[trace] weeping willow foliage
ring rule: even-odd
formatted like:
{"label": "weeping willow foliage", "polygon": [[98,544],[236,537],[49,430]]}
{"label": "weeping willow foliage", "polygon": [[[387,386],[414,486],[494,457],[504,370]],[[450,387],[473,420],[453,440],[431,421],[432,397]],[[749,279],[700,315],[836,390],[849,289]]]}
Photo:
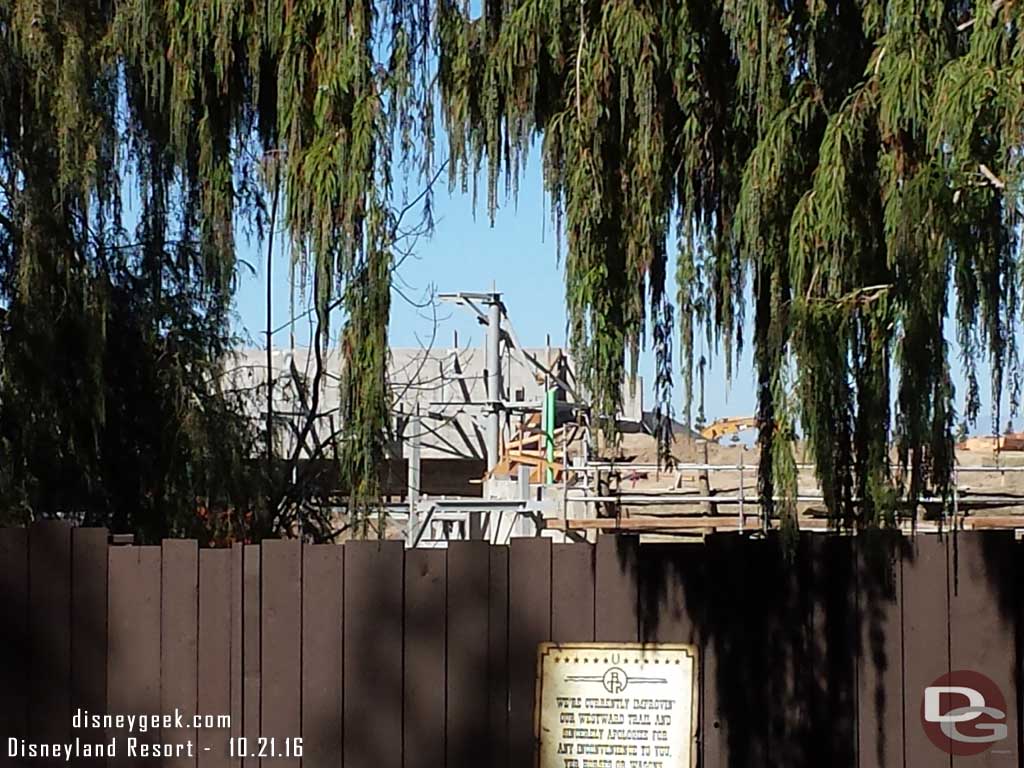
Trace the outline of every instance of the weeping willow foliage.
{"label": "weeping willow foliage", "polygon": [[[1012,1],[942,2],[931,0],[778,0],[642,1],[494,0],[473,20],[466,7],[447,1],[439,9],[442,103],[456,172],[467,178],[485,162],[491,211],[501,182],[512,186],[534,138],[539,136],[553,212],[567,239],[566,273],[571,336],[600,412],[613,412],[621,382],[651,330],[661,378],[672,349],[665,326],[674,320],[667,279],[667,242],[677,243],[676,303],[686,396],[683,415],[689,422],[694,359],[700,349],[719,348],[729,373],[742,344],[746,297],[751,296],[761,444],[760,491],[767,504],[781,498],[778,513],[793,523],[795,436],[807,438],[832,519],[848,527],[886,522],[904,502],[948,493],[955,408],[944,323],[952,305],[967,378],[966,415],[973,422],[981,407],[976,362],[985,353],[991,361],[994,422],[1007,385],[1015,405],[1019,388],[1015,332],[1019,330],[1021,154],[1024,125],[1024,4]],[[895,441],[898,462],[891,469],[890,442]]]}
{"label": "weeping willow foliage", "polygon": [[[345,325],[345,465],[356,506],[365,507],[376,497],[388,422],[384,377],[392,247],[397,223],[391,179],[394,165],[408,178],[430,167],[433,121],[428,93],[428,5],[411,3],[179,0],[0,0],[0,299],[5,307],[2,355],[4,496],[39,514],[173,498],[193,507],[198,497],[245,507],[248,478],[236,471],[253,449],[251,437],[216,382],[227,345],[239,223],[256,235],[264,234],[268,178],[280,178],[286,225],[297,261],[314,275],[319,345],[330,339],[331,308],[342,305]],[[135,418],[171,447],[156,454],[169,464],[139,476],[137,487],[96,471],[154,449],[114,418],[123,376],[138,384]],[[133,303],[131,312],[119,313],[118,298]],[[59,501],[47,495],[66,485]]]}
{"label": "weeping willow foliage", "polygon": [[[175,289],[193,298],[188,312],[223,330],[231,289],[238,221],[261,231],[269,158],[280,173],[284,216],[297,260],[314,274],[319,340],[329,338],[330,307],[342,303],[344,464],[358,507],[377,494],[387,429],[386,334],[394,244],[406,182],[436,169],[434,127],[442,128],[452,184],[475,190],[481,177],[491,216],[516,186],[535,140],[540,143],[545,185],[565,252],[570,338],[586,388],[607,432],[642,346],[654,347],[659,413],[670,415],[675,335],[680,342],[685,421],[690,421],[694,373],[716,349],[729,373],[745,343],[753,343],[761,426],[760,492],[767,505],[792,522],[797,434],[807,438],[833,520],[846,526],[876,525],[925,494],[947,495],[955,408],[944,322],[951,310],[967,376],[966,418],[976,419],[981,401],[976,359],[991,359],[994,423],[1004,389],[1017,401],[1022,137],[1024,126],[1024,5],[1016,0],[941,2],[934,0],[498,0],[188,0],[0,0],[0,293],[8,304],[3,371],[11,381],[30,365],[59,367],[69,333],[75,338],[74,370],[50,394],[25,396],[37,414],[48,398],[76,398],[50,436],[55,452],[91,440],[101,422],[106,372],[98,365],[109,345],[109,278],[118,263],[154,303]],[[139,222],[130,237],[122,220],[126,188],[138,197]],[[742,337],[752,312],[753,340]],[[217,359],[214,343],[198,359]]]}
{"label": "weeping willow foliage", "polygon": [[[0,397],[0,514],[6,523],[57,514],[138,534],[143,541],[179,534],[208,537],[214,533],[196,516],[197,505],[249,507],[254,493],[244,461],[252,439],[239,403],[220,390],[216,369],[231,340],[227,331],[231,269],[215,255],[217,226],[187,198],[200,190],[199,179],[187,189],[173,181],[175,169],[159,133],[167,128],[153,113],[126,109],[136,97],[112,52],[115,10],[111,4],[2,3],[0,7]],[[137,223],[129,229],[122,217],[122,180],[133,175],[141,200]]]}

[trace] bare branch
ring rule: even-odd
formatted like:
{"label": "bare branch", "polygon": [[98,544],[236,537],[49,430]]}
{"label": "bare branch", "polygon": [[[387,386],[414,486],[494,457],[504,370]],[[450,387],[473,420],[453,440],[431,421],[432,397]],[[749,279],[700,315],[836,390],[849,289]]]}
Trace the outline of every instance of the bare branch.
{"label": "bare branch", "polygon": [[979,165],[979,170],[984,177],[994,186],[1001,190],[1005,189],[1005,183],[997,176],[983,163]]}

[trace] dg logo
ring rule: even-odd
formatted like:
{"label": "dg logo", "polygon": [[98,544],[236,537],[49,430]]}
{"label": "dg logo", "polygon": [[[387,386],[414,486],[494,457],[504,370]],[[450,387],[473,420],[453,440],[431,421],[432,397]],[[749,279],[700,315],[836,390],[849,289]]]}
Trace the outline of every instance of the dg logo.
{"label": "dg logo", "polygon": [[977,755],[987,750],[995,743],[1007,738],[1006,701],[997,684],[982,674],[968,670],[957,670],[940,677],[924,690],[921,706],[921,719],[924,730],[931,741],[944,752],[959,756]]}

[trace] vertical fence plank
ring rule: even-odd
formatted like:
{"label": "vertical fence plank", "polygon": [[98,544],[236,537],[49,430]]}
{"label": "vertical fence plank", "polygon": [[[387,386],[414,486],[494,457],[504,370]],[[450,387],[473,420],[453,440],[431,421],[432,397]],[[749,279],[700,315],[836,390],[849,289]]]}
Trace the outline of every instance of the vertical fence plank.
{"label": "vertical fence plank", "polygon": [[555,642],[587,642],[594,640],[595,577],[594,548],[587,544],[554,544],[552,551],[552,600],[551,639]]}
{"label": "vertical fence plank", "polygon": [[486,763],[493,768],[509,768],[509,741],[508,720],[509,708],[508,639],[509,567],[509,551],[507,546],[491,546],[489,557],[488,659],[489,698],[488,703],[489,741],[489,759]]}
{"label": "vertical fence plank", "polygon": [[[814,562],[808,572],[815,573],[815,594],[813,638],[816,661],[814,679],[811,683],[813,731],[821,736],[813,764],[826,764],[835,768],[854,768],[857,764],[857,678],[858,630],[856,594],[852,590],[856,583],[856,562],[852,537],[837,537],[812,534],[804,540],[812,544],[808,551]],[[807,589],[808,584],[800,584],[797,589]]]}
{"label": "vertical fence plank", "polygon": [[480,715],[488,710],[488,646],[482,641],[488,634],[489,564],[489,544],[484,541],[452,542],[448,550],[447,634],[448,638],[447,671],[447,768],[470,768],[479,764],[480,758],[487,750],[488,722]]}
{"label": "vertical fence plank", "polygon": [[[31,645],[31,680],[29,737],[37,743],[66,743],[71,735],[70,667],[71,565],[71,528],[67,522],[55,520],[32,523],[29,532],[29,614]],[[57,765],[60,760],[42,760],[43,765]]]}
{"label": "vertical fence plank", "polygon": [[640,598],[641,640],[645,643],[685,643],[695,645],[698,650],[697,674],[701,676],[697,691],[698,742],[697,746],[698,762],[701,766],[718,764],[705,758],[706,735],[703,716],[705,708],[704,673],[706,650],[702,645],[698,630],[702,598],[706,591],[703,579],[706,566],[705,547],[697,544],[666,544],[645,546],[640,574]]}
{"label": "vertical fence plank", "polygon": [[904,692],[905,768],[934,768],[951,765],[950,755],[940,749],[929,740],[921,724],[921,711],[924,689],[939,677],[950,672],[948,620],[948,536],[918,534],[911,538],[902,558],[902,598]]}
{"label": "vertical fence plank", "polygon": [[[242,671],[243,679],[242,708],[243,712],[242,735],[247,745],[247,753],[254,749],[260,733],[261,671],[261,545],[246,544],[243,549],[243,574],[242,579],[243,601],[242,614],[243,636],[243,648]],[[260,759],[246,756],[242,760],[243,768],[257,768]]]}
{"label": "vertical fence plank", "polygon": [[858,756],[860,768],[899,768],[903,761],[903,691],[900,553],[903,538],[898,532],[865,532],[855,539],[860,650],[857,656]]}
{"label": "vertical fence plank", "polygon": [[414,550],[407,551],[405,564],[404,723],[404,768],[442,768],[445,764],[446,741],[445,736],[446,690],[445,664],[446,652],[446,558],[444,550]]}
{"label": "vertical fence plank", "polygon": [[[0,721],[3,725],[3,737],[21,739],[28,738],[29,656],[30,646],[28,620],[28,538],[26,529],[0,529],[0,623],[3,627],[0,637],[0,650],[3,654],[3,662],[0,666]],[[19,759],[9,757],[6,749],[0,749],[0,766],[20,765]]]}
{"label": "vertical fence plank", "polygon": [[301,699],[302,683],[301,660],[302,598],[302,544],[297,540],[265,540],[262,545],[261,666],[261,737],[275,740],[272,751],[279,756],[269,764],[286,766],[299,764],[299,759],[282,757],[289,741],[301,736]]}
{"label": "vertical fence plank", "polygon": [[644,548],[640,578],[640,597],[641,639],[645,642],[678,643],[698,643],[695,605],[702,589],[701,578],[705,558],[703,546],[691,544],[654,544]]}
{"label": "vertical fence plank", "polygon": [[[161,560],[161,622],[160,713],[167,715],[181,714],[186,728],[163,728],[160,742],[168,744],[196,743],[196,730],[189,725],[197,710],[198,681],[197,658],[198,634],[198,548],[195,540],[165,540],[162,545]],[[164,765],[180,768],[195,764],[195,749],[192,756],[168,757],[163,760]]]}
{"label": "vertical fence plank", "polygon": [[[81,709],[100,714],[107,712],[106,680],[107,674],[107,567],[108,531],[104,528],[76,528],[72,530],[71,667],[72,710]],[[103,732],[90,729],[79,734],[91,742],[98,742]],[[90,762],[99,767],[106,763],[105,758],[93,758]]]}
{"label": "vertical fence plank", "polygon": [[[232,629],[230,618],[232,612],[232,551],[225,549],[204,549],[199,552],[198,656],[197,712],[205,716],[232,715],[231,697]],[[203,727],[196,734],[198,768],[224,768],[230,764],[228,745],[231,730]]]}
{"label": "vertical fence plank", "polygon": [[[988,677],[1000,690],[1004,698],[1003,706],[987,704],[1005,710],[1005,720],[997,721],[1007,725],[1008,738],[993,743],[980,754],[968,756],[954,755],[952,762],[954,768],[965,766],[1005,766],[1018,765],[1017,664],[1016,624],[1018,619],[1017,567],[1014,561],[1017,550],[1012,532],[958,532],[951,576],[950,611],[950,665],[952,670],[968,670]],[[989,736],[983,729],[973,730],[971,722],[958,725],[960,731],[970,736]],[[985,723],[998,722],[986,717]]]}
{"label": "vertical fence plank", "polygon": [[[230,581],[230,611],[228,615],[230,623],[230,703],[231,725],[229,736],[237,745],[237,739],[243,735],[244,709],[244,675],[243,671],[244,647],[244,543],[234,543],[231,548]],[[241,765],[241,759],[236,756],[228,758],[228,765],[237,767]]]}
{"label": "vertical fence plank", "polygon": [[535,690],[538,644],[550,640],[551,626],[551,540],[544,538],[520,538],[511,541],[509,564],[509,658],[510,693],[509,726],[510,768],[533,765],[535,744],[534,721]]}
{"label": "vertical fence plank", "polygon": [[[111,714],[155,715],[160,713],[161,699],[160,694],[161,550],[159,546],[115,546],[108,549],[108,704]],[[118,744],[117,757],[108,762],[113,766],[137,766],[141,768],[152,765],[151,759],[127,756],[126,751],[127,738],[136,738],[139,744],[157,744],[160,735],[158,730],[132,734],[117,730],[108,732],[107,739],[116,738]]]}
{"label": "vertical fence plank", "polygon": [[[701,768],[725,768],[728,764],[728,744],[718,692],[719,666],[717,637],[709,628],[704,618],[706,614],[706,599],[702,599],[699,609],[701,628],[698,635],[700,646],[700,672],[701,676],[699,718]],[[705,577],[701,581],[706,595],[711,595],[710,580]],[[707,558],[708,552],[706,548],[703,555]]]}
{"label": "vertical fence plank", "polygon": [[[763,677],[758,687],[756,712],[767,711],[767,707],[779,701],[787,702],[768,721],[767,733],[761,731],[762,755],[746,764],[756,766],[766,758],[774,764],[810,767],[826,763],[827,736],[817,718],[824,707],[824,696],[819,687],[819,670],[824,666],[823,641],[824,625],[822,604],[825,581],[820,560],[821,537],[806,533],[796,542],[787,541],[781,536],[768,537],[765,561],[753,573],[770,586],[744,605],[745,616],[752,620],[753,636],[767,638],[764,653],[749,648],[746,653],[759,667]],[[734,700],[738,697],[740,680],[735,678],[729,683]],[[729,726],[737,724],[734,717]]]}
{"label": "vertical fence plank", "polygon": [[703,662],[701,728],[703,765],[709,768],[784,764],[772,759],[769,748],[774,725],[781,730],[786,712],[781,681],[787,674],[785,647],[781,646],[779,593],[784,586],[774,556],[777,547],[773,541],[751,541],[729,534],[715,534],[706,539],[704,573],[701,580],[702,588],[694,594],[692,610],[700,618]]}
{"label": "vertical fence plank", "polygon": [[402,765],[403,691],[403,640],[402,636],[404,547],[401,541],[347,542],[344,560],[344,676],[346,687],[344,706],[344,768],[397,768]]}
{"label": "vertical fence plank", "polygon": [[638,538],[634,536],[615,536],[603,535],[598,538],[595,557],[596,567],[595,640],[610,642],[637,642],[639,638],[639,551]]}
{"label": "vertical fence plank", "polygon": [[342,589],[344,547],[332,544],[307,546],[303,547],[302,602],[302,726],[304,768],[326,768],[339,765],[342,746],[343,646],[342,642],[343,618]]}
{"label": "vertical fence plank", "polygon": [[[71,707],[73,712],[79,709],[92,713],[105,713],[107,709],[106,685],[107,665],[107,564],[108,532],[102,528],[73,528],[72,532],[71,597]],[[74,733],[90,743],[100,743],[104,732],[92,728]],[[92,765],[106,766],[105,756],[89,760]]]}

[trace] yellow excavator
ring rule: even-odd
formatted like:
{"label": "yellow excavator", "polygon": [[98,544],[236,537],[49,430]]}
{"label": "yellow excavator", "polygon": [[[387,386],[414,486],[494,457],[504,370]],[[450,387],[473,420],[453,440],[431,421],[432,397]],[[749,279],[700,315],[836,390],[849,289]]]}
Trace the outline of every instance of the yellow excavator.
{"label": "yellow excavator", "polygon": [[756,429],[758,425],[757,419],[753,417],[729,417],[719,419],[704,427],[699,429],[701,437],[709,441],[716,441],[725,435],[732,434],[748,429]]}

